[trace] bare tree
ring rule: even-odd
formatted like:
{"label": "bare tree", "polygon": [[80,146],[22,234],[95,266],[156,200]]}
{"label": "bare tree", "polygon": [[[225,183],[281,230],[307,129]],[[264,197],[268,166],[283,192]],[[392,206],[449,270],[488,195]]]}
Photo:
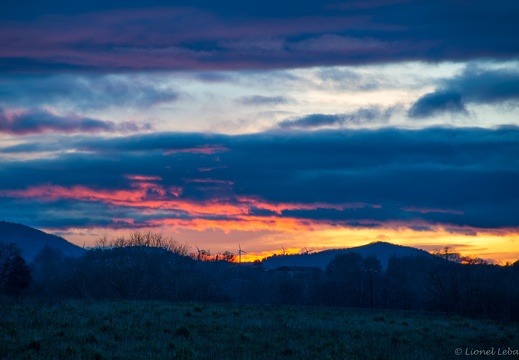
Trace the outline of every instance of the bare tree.
{"label": "bare tree", "polygon": [[221,254],[223,260],[229,262],[233,262],[235,258],[235,256],[232,252],[228,251],[226,251]]}
{"label": "bare tree", "polygon": [[96,247],[101,248],[111,248],[134,247],[159,248],[179,255],[186,256],[190,253],[190,246],[186,243],[182,244],[171,238],[159,232],[154,232],[150,230],[145,231],[135,231],[126,236],[120,236],[112,240],[107,239],[106,236],[99,239],[96,244]]}

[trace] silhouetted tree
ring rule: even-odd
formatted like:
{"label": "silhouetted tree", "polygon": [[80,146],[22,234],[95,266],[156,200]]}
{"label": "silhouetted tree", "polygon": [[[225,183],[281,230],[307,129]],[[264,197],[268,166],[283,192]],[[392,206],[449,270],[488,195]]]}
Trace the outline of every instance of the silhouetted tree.
{"label": "silhouetted tree", "polygon": [[40,295],[55,297],[62,297],[73,296],[71,283],[71,279],[77,265],[81,260],[81,258],[65,257],[61,250],[47,246],[44,246],[36,256],[31,265],[33,280],[33,287],[32,291]]}
{"label": "silhouetted tree", "polygon": [[[135,232],[126,237],[120,237],[112,241],[104,240],[96,248],[92,249],[79,260],[73,275],[72,284],[77,295],[82,297],[184,300],[215,300],[219,299],[211,281],[214,271],[206,271],[189,255],[189,247],[175,242],[158,233],[144,232]],[[207,262],[207,264],[217,265],[215,263]]]}
{"label": "silhouetted tree", "polygon": [[463,258],[460,253],[455,251],[451,248],[447,246],[442,249],[433,251],[432,254],[447,261],[455,263],[461,263],[463,262]]}
{"label": "silhouetted tree", "polygon": [[444,260],[423,256],[409,256],[405,257],[393,257],[389,260],[385,275],[385,288],[382,297],[384,306],[390,308],[394,308],[411,310],[424,309],[429,296],[425,290],[425,284],[431,270],[436,266],[437,260],[443,261]]}
{"label": "silhouetted tree", "polygon": [[380,262],[378,259],[372,256],[368,256],[362,260],[362,266],[364,271],[370,271],[376,273],[381,273],[382,269]]}
{"label": "silhouetted tree", "polygon": [[481,259],[461,256],[458,252],[454,252],[450,248],[446,247],[442,251],[433,253],[445,261],[439,261],[435,268],[430,271],[426,284],[426,288],[430,295],[430,305],[435,309],[448,312],[453,312],[464,315],[475,314],[481,312],[481,300],[485,295],[485,285],[480,281],[488,275],[490,268],[485,261]]}
{"label": "silhouetted tree", "polygon": [[325,304],[336,306],[352,306],[357,307],[363,305],[363,298],[362,294],[364,285],[363,282],[365,274],[364,273],[363,260],[360,254],[352,252],[347,252],[336,256],[328,265],[325,272],[326,278],[325,291],[326,297],[324,298]]}
{"label": "silhouetted tree", "polygon": [[25,261],[20,255],[16,255],[13,260],[12,267],[7,279],[5,286],[5,293],[8,295],[13,295],[17,296],[21,294],[23,290],[27,289],[31,282],[31,272],[28,266]]}
{"label": "silhouetted tree", "polygon": [[195,286],[188,281],[188,277],[193,278],[194,259],[169,252],[163,249],[143,246],[129,246],[104,249],[92,249],[82,258],[74,276],[74,284],[79,295],[86,297],[99,297],[153,299],[176,299],[185,298],[184,294],[188,293]]}
{"label": "silhouetted tree", "polygon": [[20,250],[15,244],[11,243],[10,244],[0,243],[0,292],[5,290],[6,285],[10,275],[12,273],[15,260],[20,254]]}
{"label": "silhouetted tree", "polygon": [[233,262],[235,258],[235,255],[233,253],[229,251],[225,251],[225,252],[221,254],[221,260],[229,262]]}
{"label": "silhouetted tree", "polygon": [[166,236],[159,232],[154,232],[149,230],[147,231],[135,231],[126,236],[119,236],[113,240],[109,240],[105,237],[98,239],[97,248],[111,248],[134,247],[159,248],[179,255],[186,256],[189,254],[190,248],[189,244],[182,244],[173,239]]}

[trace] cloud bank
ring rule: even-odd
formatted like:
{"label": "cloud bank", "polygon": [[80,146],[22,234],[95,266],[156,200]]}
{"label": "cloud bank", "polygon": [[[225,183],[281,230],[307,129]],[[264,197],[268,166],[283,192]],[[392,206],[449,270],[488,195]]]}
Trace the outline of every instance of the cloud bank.
{"label": "cloud bank", "polygon": [[118,124],[108,121],[82,117],[75,115],[68,115],[64,116],[45,110],[38,109],[6,110],[0,109],[0,133],[4,133],[16,135],[38,134],[50,132],[55,133],[87,133],[110,132],[133,132],[152,129],[150,124],[139,124],[130,122],[126,122]]}
{"label": "cloud bank", "polygon": [[413,131],[393,129],[367,130],[333,130],[308,132],[274,131],[248,135],[208,135],[197,133],[159,133],[118,137],[75,137],[48,139],[31,148],[29,144],[1,148],[4,154],[52,150],[58,140],[62,151],[51,158],[19,161],[0,161],[0,189],[1,217],[8,219],[18,213],[39,219],[41,225],[68,228],[80,224],[86,227],[144,227],[167,225],[202,230],[211,228],[255,231],[266,230],[294,231],[322,225],[360,227],[416,227],[441,226],[453,229],[516,229],[519,225],[515,210],[519,204],[519,193],[515,184],[519,183],[519,128],[503,127],[494,130],[473,128],[456,129],[434,128]]}
{"label": "cloud bank", "polygon": [[453,78],[444,80],[442,86],[431,93],[426,94],[417,100],[412,106],[409,111],[409,116],[413,118],[423,118],[446,113],[458,113],[467,114],[466,106],[470,104],[495,104],[510,103],[516,106],[519,105],[519,71],[516,69],[501,69],[493,70],[483,69],[476,67],[469,67],[461,74]]}
{"label": "cloud bank", "polygon": [[430,0],[417,2],[395,1],[369,2],[369,6],[358,6],[358,2],[347,1],[343,3],[314,1],[294,2],[253,1],[245,4],[232,0],[219,1],[217,6],[206,1],[165,3],[159,0],[145,2],[134,1],[123,4],[110,1],[88,5],[48,3],[32,7],[4,5],[0,8],[2,19],[0,27],[0,68],[4,73],[81,71],[204,70],[256,69],[358,64],[416,60],[421,61],[462,61],[478,58],[515,59],[519,52],[519,40],[510,35],[518,32],[519,5],[514,1],[502,1],[491,3],[481,0],[471,2]]}
{"label": "cloud bank", "polygon": [[366,125],[372,123],[386,123],[396,111],[400,110],[400,106],[397,106],[385,108],[377,106],[368,106],[349,113],[337,114],[312,114],[300,118],[281,121],[277,126],[282,129],[313,129],[325,127],[340,127],[350,125]]}
{"label": "cloud bank", "polygon": [[59,105],[84,111],[93,110],[101,110],[114,107],[149,108],[159,104],[176,102],[182,95],[169,85],[164,84],[161,77],[152,75],[126,74],[107,74],[103,75],[91,74],[87,76],[74,74],[60,74],[49,76],[4,76],[0,78],[1,85],[0,90],[0,104],[23,107],[31,107],[54,106]]}

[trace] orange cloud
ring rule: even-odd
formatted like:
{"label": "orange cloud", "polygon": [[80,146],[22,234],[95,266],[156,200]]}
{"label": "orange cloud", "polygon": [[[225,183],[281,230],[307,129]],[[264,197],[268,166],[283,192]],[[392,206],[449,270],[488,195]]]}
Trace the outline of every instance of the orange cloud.
{"label": "orange cloud", "polygon": [[[36,198],[45,201],[52,201],[62,199],[71,199],[85,201],[106,203],[111,205],[132,207],[137,208],[145,208],[175,210],[185,211],[190,214],[197,215],[237,215],[249,213],[249,208],[244,204],[235,205],[223,200],[216,200],[206,201],[198,203],[184,200],[167,198],[167,191],[162,187],[154,183],[144,182],[137,182],[132,184],[132,190],[103,190],[93,189],[83,186],[74,186],[69,188],[61,186],[46,185],[33,187],[23,190],[13,190],[0,192],[4,196],[27,198]],[[173,195],[178,196],[179,193],[173,192]]]}
{"label": "orange cloud", "polygon": [[217,219],[194,218],[192,219],[168,219],[152,220],[146,223],[150,226],[172,226],[176,228],[182,228],[200,231],[211,229],[218,229],[228,233],[232,231],[237,231],[254,232],[266,230],[280,232],[289,232],[312,231],[318,222],[292,218],[268,216],[236,216],[231,218]]}
{"label": "orange cloud", "polygon": [[262,200],[256,198],[246,197],[237,197],[237,200],[242,203],[249,204],[249,205],[259,209],[263,209],[271,211],[277,214],[282,214],[283,211],[288,210],[305,210],[328,209],[333,209],[341,211],[347,209],[355,209],[367,207],[378,208],[382,206],[374,204],[357,203],[335,204],[329,204],[320,202],[314,203],[274,203],[266,202]]}
{"label": "orange cloud", "polygon": [[[283,212],[289,210],[312,210],[324,208],[340,210],[367,207],[376,208],[380,205],[359,203],[341,204],[313,203],[309,204],[297,203],[274,203],[255,198],[241,196],[237,198],[232,197],[201,201],[194,201],[179,198],[180,190],[176,193],[157,184],[158,178],[135,175],[131,175],[131,189],[119,190],[95,189],[83,186],[68,187],[51,185],[43,185],[20,190],[8,190],[0,191],[0,195],[23,198],[35,198],[44,201],[67,199],[91,202],[99,202],[111,205],[137,209],[142,214],[167,216],[168,211],[172,212],[172,218],[151,219],[137,224],[135,219],[125,217],[111,219],[121,229],[131,229],[137,227],[158,227],[178,230],[195,230],[201,234],[208,230],[221,230],[222,237],[238,232],[244,235],[265,232],[254,246],[247,247],[248,254],[242,260],[247,261],[278,253],[283,243],[289,253],[299,252],[303,245],[316,250],[356,246],[382,239],[394,243],[428,249],[450,246],[464,254],[503,261],[511,261],[519,259],[519,228],[495,229],[477,229],[472,227],[431,225],[414,219],[412,225],[423,225],[425,230],[411,230],[405,221],[392,221],[356,220],[355,225],[364,224],[367,228],[350,227],[346,221],[335,223],[328,220],[319,220],[282,216]],[[254,209],[262,209],[272,211],[272,215],[254,215]],[[177,218],[179,211],[189,214],[187,218]],[[438,209],[412,209],[416,211],[430,211]],[[226,249],[213,249],[218,252]]]}
{"label": "orange cloud", "polygon": [[158,176],[154,176],[136,175],[124,175],[124,177],[130,180],[135,181],[158,181],[162,180],[162,178]]}
{"label": "orange cloud", "polygon": [[[148,180],[158,180],[158,177],[150,177],[135,175],[126,175],[127,178],[135,180],[131,185],[131,190],[116,190],[94,189],[83,186],[68,187],[49,185],[34,186],[24,190],[13,190],[0,192],[4,195],[23,198],[36,198],[45,201],[52,201],[62,199],[70,199],[93,202],[100,202],[116,206],[123,206],[127,207],[182,211],[194,216],[205,215],[236,216],[249,215],[246,219],[251,223],[256,223],[260,217],[252,216],[252,208],[268,210],[280,215],[286,210],[303,210],[330,209],[340,210],[367,207],[379,207],[379,205],[355,203],[348,204],[304,203],[274,203],[255,198],[244,197],[215,199],[196,202],[196,201],[178,199],[183,189],[179,187],[172,187],[167,190],[162,186]],[[272,218],[268,218],[260,224],[272,222]],[[175,200],[168,196],[170,194],[175,195]],[[206,179],[209,182],[217,182],[213,179]],[[200,180],[194,179],[195,182],[200,182],[204,179]],[[214,219],[214,223],[222,221]],[[310,219],[304,222],[311,223]],[[245,219],[239,219],[240,223]],[[299,220],[301,224],[305,221]]]}

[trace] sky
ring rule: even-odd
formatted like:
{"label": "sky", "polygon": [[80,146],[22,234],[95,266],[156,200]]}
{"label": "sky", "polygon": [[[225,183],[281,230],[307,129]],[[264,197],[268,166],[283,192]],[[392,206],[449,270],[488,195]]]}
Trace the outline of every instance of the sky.
{"label": "sky", "polygon": [[351,247],[381,240],[431,251],[448,246],[461,253],[502,263],[519,259],[519,13],[518,1],[439,0],[263,1],[163,1],[111,0],[82,2],[21,0],[0,3],[0,220],[21,223],[62,236],[78,245],[91,246],[103,235],[110,238],[149,228],[214,253],[244,249],[248,260],[276,253]]}

